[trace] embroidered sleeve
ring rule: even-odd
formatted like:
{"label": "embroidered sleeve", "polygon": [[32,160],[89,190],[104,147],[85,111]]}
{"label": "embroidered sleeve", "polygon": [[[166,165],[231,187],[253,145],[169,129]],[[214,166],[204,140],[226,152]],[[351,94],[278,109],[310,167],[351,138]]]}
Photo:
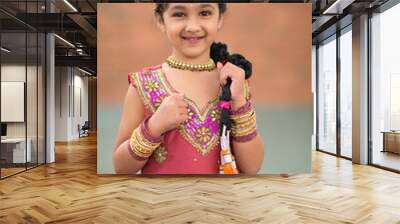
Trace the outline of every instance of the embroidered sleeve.
{"label": "embroidered sleeve", "polygon": [[167,95],[167,93],[161,84],[159,80],[159,69],[155,68],[145,68],[138,72],[133,73],[129,74],[128,78],[129,84],[135,87],[139,94],[144,104],[150,113],[154,113],[157,109],[163,100]]}
{"label": "embroidered sleeve", "polygon": [[137,84],[135,82],[135,78],[133,78],[139,74],[137,73],[128,73],[128,80],[129,84],[135,88],[137,88]]}
{"label": "embroidered sleeve", "polygon": [[145,92],[143,92],[143,87],[142,89],[141,83],[140,72],[132,72],[128,73],[128,79],[129,85],[135,88],[139,95],[145,107],[144,110],[146,115],[146,110],[150,112],[152,111],[148,101],[146,97]]}

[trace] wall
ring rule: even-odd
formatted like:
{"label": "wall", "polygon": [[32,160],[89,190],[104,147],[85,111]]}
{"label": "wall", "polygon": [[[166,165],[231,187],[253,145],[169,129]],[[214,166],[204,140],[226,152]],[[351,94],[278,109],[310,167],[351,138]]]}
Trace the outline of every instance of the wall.
{"label": "wall", "polygon": [[[27,119],[25,122],[7,122],[7,137],[12,138],[25,138],[25,134],[30,141],[31,153],[33,163],[37,162],[42,163],[44,162],[44,118],[43,110],[44,106],[44,82],[43,78],[42,67],[34,65],[26,65],[6,63],[1,66],[1,81],[18,81],[25,82],[26,86],[26,107],[25,107]],[[1,108],[1,110],[6,110],[9,108]]]}
{"label": "wall", "polygon": [[55,131],[55,141],[68,141],[79,138],[78,124],[83,125],[88,119],[88,77],[82,75],[84,74],[75,68],[69,67],[56,67],[55,72]]}
{"label": "wall", "polygon": [[[37,108],[37,100],[36,89],[37,81],[35,77],[31,77],[33,73],[36,77],[36,66],[29,66],[28,64],[27,70],[28,78],[28,82],[26,82],[25,77],[25,65],[19,65],[16,64],[12,65],[2,65],[1,68],[1,81],[19,81],[27,83],[27,105],[28,111],[27,115],[28,127],[28,133],[36,133],[36,123],[34,124],[31,122],[36,122],[37,118],[36,110]],[[12,122],[7,124],[7,137],[25,137],[25,122]],[[6,110],[8,108],[2,108],[2,110]],[[43,105],[39,105],[40,108]]]}

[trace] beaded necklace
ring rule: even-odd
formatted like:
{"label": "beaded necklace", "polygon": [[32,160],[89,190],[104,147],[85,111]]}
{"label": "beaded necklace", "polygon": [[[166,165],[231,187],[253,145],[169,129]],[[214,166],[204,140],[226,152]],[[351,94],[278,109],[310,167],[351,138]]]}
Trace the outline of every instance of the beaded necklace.
{"label": "beaded necklace", "polygon": [[212,59],[209,59],[209,62],[204,64],[192,64],[181,61],[172,56],[171,56],[166,59],[167,64],[172,67],[178,69],[182,70],[199,71],[199,72],[204,71],[211,71],[215,69],[217,67]]}

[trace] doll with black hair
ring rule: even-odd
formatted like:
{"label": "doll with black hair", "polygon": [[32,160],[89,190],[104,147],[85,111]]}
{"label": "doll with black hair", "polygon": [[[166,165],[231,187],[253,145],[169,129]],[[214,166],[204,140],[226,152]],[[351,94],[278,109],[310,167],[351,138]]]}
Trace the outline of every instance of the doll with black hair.
{"label": "doll with black hair", "polygon": [[260,170],[264,156],[264,148],[262,140],[257,131],[255,111],[252,104],[248,81],[252,73],[251,63],[239,54],[230,54],[226,45],[221,43],[215,43],[216,36],[222,25],[225,12],[227,8],[225,3],[157,3],[155,10],[157,25],[166,36],[172,47],[171,56],[162,64],[146,68],[128,75],[130,86],[126,96],[119,130],[113,155],[113,160],[116,173],[134,174],[139,172],[147,174],[255,174]]}

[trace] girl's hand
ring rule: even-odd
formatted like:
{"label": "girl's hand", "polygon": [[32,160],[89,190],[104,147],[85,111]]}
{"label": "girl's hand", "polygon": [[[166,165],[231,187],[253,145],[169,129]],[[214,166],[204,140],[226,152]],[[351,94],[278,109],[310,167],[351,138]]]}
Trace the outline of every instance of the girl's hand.
{"label": "girl's hand", "polygon": [[217,62],[217,66],[220,76],[220,81],[221,85],[225,85],[227,82],[227,78],[231,78],[232,82],[230,87],[231,93],[231,105],[233,110],[235,110],[242,106],[246,103],[245,92],[244,93],[245,75],[245,71],[241,68],[229,62],[227,62],[224,66],[221,62]]}
{"label": "girl's hand", "polygon": [[169,130],[175,128],[188,119],[188,103],[184,99],[184,94],[175,94],[166,97],[162,102],[156,111],[147,122],[147,128],[152,136],[158,137]]}

